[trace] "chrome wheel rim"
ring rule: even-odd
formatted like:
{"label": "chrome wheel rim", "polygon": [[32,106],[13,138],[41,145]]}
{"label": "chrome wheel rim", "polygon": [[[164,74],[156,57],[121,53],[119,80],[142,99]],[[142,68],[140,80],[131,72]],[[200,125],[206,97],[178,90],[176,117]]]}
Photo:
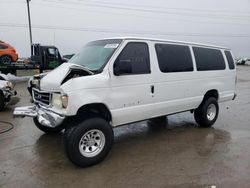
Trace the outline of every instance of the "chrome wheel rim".
{"label": "chrome wheel rim", "polygon": [[210,122],[211,121],[215,118],[217,111],[215,104],[210,104],[207,109],[207,118]]}
{"label": "chrome wheel rim", "polygon": [[95,129],[91,130],[90,130],[84,134],[80,140],[79,145],[79,149],[81,154],[86,157],[93,157],[97,155],[103,150],[105,143],[105,137],[102,131]]}

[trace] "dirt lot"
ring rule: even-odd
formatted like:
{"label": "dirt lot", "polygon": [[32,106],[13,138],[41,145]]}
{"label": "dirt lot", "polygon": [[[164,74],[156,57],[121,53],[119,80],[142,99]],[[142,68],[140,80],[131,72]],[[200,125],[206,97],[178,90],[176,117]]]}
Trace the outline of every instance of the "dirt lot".
{"label": "dirt lot", "polygon": [[[115,144],[107,158],[101,163],[95,166],[87,168],[79,168],[73,165],[65,156],[62,140],[62,134],[52,136],[44,134],[34,126],[32,120],[28,118],[20,119],[12,119],[12,112],[15,106],[9,106],[5,112],[0,112],[0,120],[9,121],[14,124],[14,129],[6,133],[0,135],[0,187],[115,187],[154,187],[175,187],[188,188],[203,187],[207,188],[213,185],[217,187],[237,187],[241,188],[250,187],[250,70],[250,66],[238,66],[237,100],[220,104],[220,115],[213,128],[200,128],[196,125],[192,114],[188,112],[180,114],[169,116],[166,125],[157,128],[151,126],[146,122],[123,126],[115,129]],[[21,100],[16,106],[29,105],[29,96],[26,90],[26,83],[20,83],[15,87]],[[0,124],[0,131],[8,126]]]}

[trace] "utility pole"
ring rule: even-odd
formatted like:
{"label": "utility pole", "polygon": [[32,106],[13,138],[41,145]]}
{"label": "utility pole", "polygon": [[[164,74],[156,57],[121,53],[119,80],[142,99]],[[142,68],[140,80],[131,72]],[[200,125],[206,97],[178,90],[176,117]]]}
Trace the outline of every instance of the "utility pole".
{"label": "utility pole", "polygon": [[29,2],[32,0],[26,0],[27,2],[28,17],[29,25],[29,29],[30,41],[31,55],[32,53],[32,37],[31,24],[30,13]]}

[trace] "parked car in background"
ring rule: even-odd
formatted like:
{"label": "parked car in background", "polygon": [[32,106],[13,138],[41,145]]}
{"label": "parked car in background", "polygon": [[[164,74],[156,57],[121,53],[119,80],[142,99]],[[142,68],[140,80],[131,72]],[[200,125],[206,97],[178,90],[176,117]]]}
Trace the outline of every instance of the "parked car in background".
{"label": "parked car in background", "polygon": [[250,59],[246,58],[241,59],[243,58],[241,58],[237,60],[237,64],[239,65],[243,65],[248,64],[250,63]]}
{"label": "parked car in background", "polygon": [[16,95],[16,91],[14,90],[14,86],[12,82],[8,81],[8,79],[6,75],[2,74],[0,74],[0,110],[1,112],[10,101],[12,97],[12,96]]}
{"label": "parked car in background", "polygon": [[202,127],[211,127],[215,122],[219,113],[219,102],[233,100],[235,96],[236,73],[235,64],[230,49],[221,47],[184,42],[137,38],[116,38],[94,41],[89,43],[77,54],[67,62],[47,74],[30,80],[32,97],[34,102],[33,106],[15,108],[14,116],[24,117],[25,116],[32,117],[36,126],[46,133],[56,133],[64,129],[64,141],[66,153],[69,158],[74,164],[84,167],[96,164],[105,158],[112,146],[114,138],[113,127],[185,111],[193,112],[196,123]]}
{"label": "parked car in background", "polygon": [[12,45],[6,43],[2,41],[0,41],[0,66],[1,68],[1,64],[7,64],[12,62],[16,62],[18,58],[18,54],[16,52],[15,48],[11,46]]}

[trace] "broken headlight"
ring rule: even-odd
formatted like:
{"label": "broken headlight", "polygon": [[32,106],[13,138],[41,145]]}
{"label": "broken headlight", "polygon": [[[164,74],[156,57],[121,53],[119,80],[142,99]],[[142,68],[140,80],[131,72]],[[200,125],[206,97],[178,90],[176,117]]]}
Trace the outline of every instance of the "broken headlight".
{"label": "broken headlight", "polygon": [[67,95],[63,95],[58,93],[53,93],[52,98],[52,105],[56,108],[60,108],[58,109],[63,108],[67,108],[68,104],[68,97]]}

